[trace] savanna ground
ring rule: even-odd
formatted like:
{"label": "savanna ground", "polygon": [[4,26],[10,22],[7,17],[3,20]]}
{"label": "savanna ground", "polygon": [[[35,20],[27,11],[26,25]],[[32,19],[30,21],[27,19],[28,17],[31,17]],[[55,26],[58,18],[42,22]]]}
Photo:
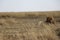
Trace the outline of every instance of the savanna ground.
{"label": "savanna ground", "polygon": [[[53,12],[0,12],[0,40],[60,40],[59,37],[60,39],[60,11],[55,11]],[[41,24],[38,22],[43,21],[47,20],[46,19],[46,16],[53,16],[56,22],[55,25],[51,24],[50,25],[43,23],[43,25],[39,25]]]}

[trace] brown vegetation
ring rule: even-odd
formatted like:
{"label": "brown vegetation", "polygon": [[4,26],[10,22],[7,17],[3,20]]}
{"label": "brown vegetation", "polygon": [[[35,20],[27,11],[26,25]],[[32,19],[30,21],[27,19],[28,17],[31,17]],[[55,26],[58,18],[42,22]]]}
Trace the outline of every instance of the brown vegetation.
{"label": "brown vegetation", "polygon": [[[10,12],[10,13],[6,12],[5,13],[3,12],[0,13],[0,38],[1,40],[59,40],[60,31],[57,29],[60,28],[59,26],[60,26],[59,22],[56,22],[56,25],[52,24],[55,23],[54,20],[56,20],[56,21],[59,20],[58,17],[60,17],[59,13],[60,14],[60,12],[16,12],[14,13],[14,12]],[[47,17],[47,20],[46,20],[46,16],[48,15],[48,16],[50,16],[50,15],[53,16],[53,17]],[[51,23],[51,24],[46,24],[44,21],[46,20],[46,22]],[[40,23],[40,24],[39,23],[40,21],[43,21],[42,23]],[[48,14],[51,13],[51,14]],[[55,17],[53,18],[53,17]],[[55,19],[54,19],[55,18]],[[38,24],[39,24],[39,25]],[[59,24],[59,25],[58,24]]]}

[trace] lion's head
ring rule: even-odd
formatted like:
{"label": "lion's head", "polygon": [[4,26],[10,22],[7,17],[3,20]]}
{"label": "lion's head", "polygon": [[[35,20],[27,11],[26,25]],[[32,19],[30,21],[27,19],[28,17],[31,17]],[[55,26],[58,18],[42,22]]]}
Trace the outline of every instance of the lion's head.
{"label": "lion's head", "polygon": [[54,25],[55,22],[53,17],[49,16],[47,17],[46,18],[46,22],[49,23],[53,23]]}

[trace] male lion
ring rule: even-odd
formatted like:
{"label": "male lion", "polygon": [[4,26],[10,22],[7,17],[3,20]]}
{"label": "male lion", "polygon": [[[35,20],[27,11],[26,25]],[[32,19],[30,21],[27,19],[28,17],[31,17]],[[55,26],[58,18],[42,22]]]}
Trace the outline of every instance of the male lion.
{"label": "male lion", "polygon": [[48,23],[56,24],[55,23],[54,18],[49,16],[50,17],[47,17],[45,22]]}
{"label": "male lion", "polygon": [[58,36],[57,36],[55,31],[56,29],[56,27],[55,22],[53,17],[49,16],[48,18],[47,16],[45,21],[39,21],[38,25],[36,29],[38,29],[39,35],[37,36],[42,37],[39,39],[44,40],[59,40]]}

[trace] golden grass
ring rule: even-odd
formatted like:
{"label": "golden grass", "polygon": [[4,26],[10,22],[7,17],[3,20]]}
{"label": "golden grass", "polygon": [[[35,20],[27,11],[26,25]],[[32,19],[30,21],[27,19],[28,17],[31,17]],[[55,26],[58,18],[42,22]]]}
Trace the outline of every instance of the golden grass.
{"label": "golden grass", "polygon": [[[27,19],[23,18],[22,19],[21,18],[17,18],[17,17],[31,17],[31,16],[33,17],[33,16],[46,16],[46,15],[59,16],[58,14],[60,13],[60,12],[57,12],[57,13],[56,12],[53,12],[50,14],[46,12],[46,13],[41,13],[41,12],[23,12],[21,13],[19,12],[19,13],[9,13],[9,14],[8,13],[2,13],[0,15],[1,18],[0,18],[0,34],[1,36],[0,36],[1,38],[0,38],[1,40],[59,40],[57,35],[56,35],[56,33],[55,33],[55,28],[57,28],[55,25],[52,24],[47,24],[43,22],[40,25],[39,22],[41,18],[35,19],[35,18],[34,19],[27,18]],[[52,13],[54,13],[54,15]],[[7,15],[9,15],[7,16]],[[56,14],[55,13],[56,13]],[[57,14],[58,13],[58,14]],[[56,15],[57,14],[57,15]],[[1,34],[2,34],[2,35]]]}
{"label": "golden grass", "polygon": [[0,16],[4,15],[13,16],[20,17],[31,16],[60,16],[60,11],[52,11],[50,12],[0,12]]}

